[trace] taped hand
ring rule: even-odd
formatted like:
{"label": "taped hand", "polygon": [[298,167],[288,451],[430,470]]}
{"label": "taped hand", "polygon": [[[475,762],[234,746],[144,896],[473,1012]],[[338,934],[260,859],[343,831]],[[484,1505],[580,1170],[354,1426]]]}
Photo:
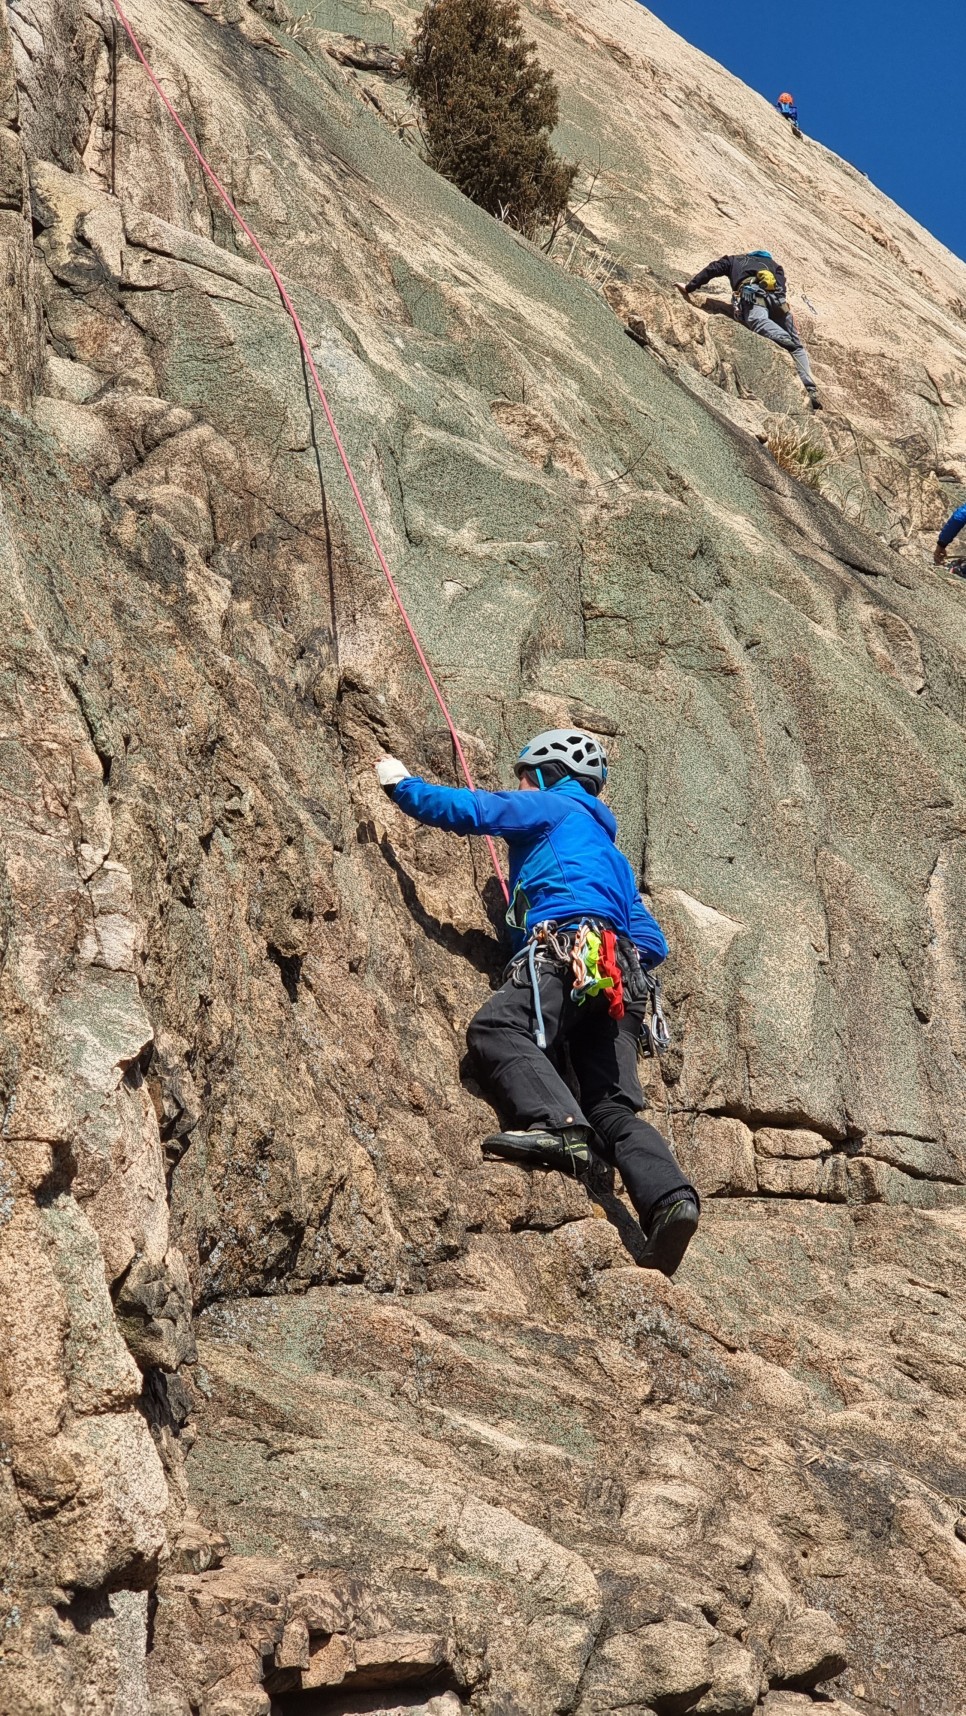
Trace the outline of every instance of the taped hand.
{"label": "taped hand", "polygon": [[397,759],[389,756],[385,756],[376,761],[375,768],[378,782],[391,798],[394,788],[403,780],[410,777],[411,771]]}

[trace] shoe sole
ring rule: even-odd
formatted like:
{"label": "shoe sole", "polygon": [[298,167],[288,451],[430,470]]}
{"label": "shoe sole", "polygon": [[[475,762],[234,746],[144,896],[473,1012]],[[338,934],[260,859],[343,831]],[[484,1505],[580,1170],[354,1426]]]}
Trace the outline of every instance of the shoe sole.
{"label": "shoe sole", "polygon": [[681,1263],[699,1224],[699,1213],[695,1211],[681,1216],[664,1226],[653,1242],[649,1241],[642,1259],[642,1267],[658,1270],[668,1277],[673,1277]]}

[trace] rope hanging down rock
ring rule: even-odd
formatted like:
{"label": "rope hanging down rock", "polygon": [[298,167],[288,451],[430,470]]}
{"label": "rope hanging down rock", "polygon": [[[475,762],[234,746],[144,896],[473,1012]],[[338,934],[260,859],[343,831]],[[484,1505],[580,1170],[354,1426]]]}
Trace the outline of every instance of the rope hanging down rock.
{"label": "rope hanging down rock", "polygon": [[[393,576],[371,521],[327,397],[320,380],[311,349],[292,300],[278,270],[235,205],[207,159],[190,135],[151,67],[138,38],[118,0],[110,0],[134,52],[165,108],[207,177],[271,276],[284,308],[292,322],[337,452],[374,553],[408,633],[425,676],[444,718],[458,761],[468,787],[473,790],[474,782],[456,727]],[[494,870],[508,901],[509,894],[492,838],[484,836]]]}

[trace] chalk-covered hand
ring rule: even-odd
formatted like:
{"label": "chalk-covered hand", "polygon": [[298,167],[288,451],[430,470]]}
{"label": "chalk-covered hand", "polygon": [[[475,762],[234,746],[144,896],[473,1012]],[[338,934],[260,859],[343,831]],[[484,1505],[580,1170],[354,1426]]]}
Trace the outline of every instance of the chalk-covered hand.
{"label": "chalk-covered hand", "polygon": [[946,559],[946,548],[937,544],[933,557],[935,565],[940,565],[944,563]]}
{"label": "chalk-covered hand", "polygon": [[397,759],[389,756],[384,756],[378,760],[375,766],[375,770],[379,784],[387,793],[391,797],[395,788],[401,781],[410,777],[411,771],[401,762]]}
{"label": "chalk-covered hand", "polygon": [[691,298],[688,285],[682,282],[675,282],[675,288],[687,299]]}

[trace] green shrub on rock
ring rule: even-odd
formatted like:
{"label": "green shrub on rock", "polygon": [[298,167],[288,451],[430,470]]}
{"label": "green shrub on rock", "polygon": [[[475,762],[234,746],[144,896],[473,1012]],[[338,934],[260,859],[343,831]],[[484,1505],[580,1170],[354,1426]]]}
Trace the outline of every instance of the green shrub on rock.
{"label": "green shrub on rock", "polygon": [[403,67],[420,108],[428,162],[482,208],[527,235],[562,215],[577,170],[554,152],[548,139],[558,117],[558,90],[552,74],[538,65],[535,45],[524,38],[516,0],[429,0],[418,21]]}

